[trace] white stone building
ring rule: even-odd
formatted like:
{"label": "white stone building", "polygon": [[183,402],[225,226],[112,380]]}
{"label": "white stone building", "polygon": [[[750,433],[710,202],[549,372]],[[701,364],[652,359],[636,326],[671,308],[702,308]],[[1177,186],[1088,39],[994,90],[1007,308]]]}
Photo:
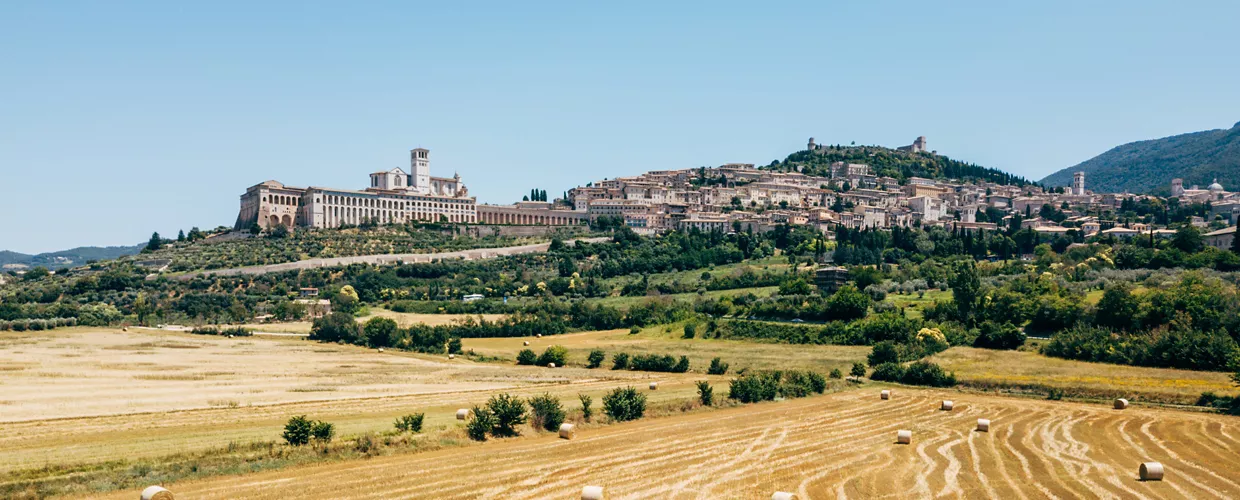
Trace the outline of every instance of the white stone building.
{"label": "white stone building", "polygon": [[468,196],[468,190],[457,175],[452,178],[431,177],[429,167],[429,150],[418,148],[410,151],[410,174],[399,168],[371,173],[369,187],[363,190],[354,190],[313,187],[301,188],[288,186],[273,180],[251,186],[241,197],[239,214],[235,225],[236,229],[246,229],[256,225],[264,230],[278,226],[295,227],[329,228],[373,222],[383,224],[417,221],[434,222],[477,223],[476,199]]}

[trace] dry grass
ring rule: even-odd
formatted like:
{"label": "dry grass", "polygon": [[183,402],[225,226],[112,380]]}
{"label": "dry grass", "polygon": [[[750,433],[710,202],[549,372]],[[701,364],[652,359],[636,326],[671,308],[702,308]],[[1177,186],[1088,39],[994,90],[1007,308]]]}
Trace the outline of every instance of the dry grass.
{"label": "dry grass", "polygon": [[1137,400],[1149,400],[1190,405],[1204,392],[1211,391],[1221,394],[1234,393],[1235,387],[1227,373],[1150,368],[1085,362],[1048,357],[1029,351],[1000,351],[956,346],[931,358],[949,371],[954,371],[964,384],[980,388],[991,388],[1038,392],[1051,388],[1062,390],[1069,396],[1108,398],[1124,396]]}
{"label": "dry grass", "polygon": [[[603,349],[608,355],[602,367],[610,368],[612,354],[622,351],[631,354],[687,355],[693,371],[705,372],[712,358],[717,357],[730,364],[732,372],[747,368],[756,369],[807,368],[825,372],[838,368],[847,373],[853,362],[864,362],[871,348],[862,346],[832,346],[756,343],[733,340],[682,339],[683,324],[648,327],[639,334],[630,334],[627,329],[577,333],[553,336],[516,338],[463,339],[463,348],[484,355],[513,359],[521,349],[529,348],[539,354],[550,345],[562,345],[569,349],[569,364],[584,364],[591,349]],[[523,347],[522,341],[530,341],[530,347]]]}
{"label": "dry grass", "polygon": [[[880,401],[875,390],[852,391],[822,397],[746,406],[580,430],[573,441],[557,439],[553,434],[490,442],[477,446],[298,467],[244,475],[173,483],[170,487],[179,494],[197,498],[571,498],[585,484],[602,484],[611,498],[766,498],[773,491],[793,491],[801,498],[927,498],[940,496],[978,498],[1075,498],[1101,496],[1125,498],[1181,498],[1234,497],[1240,494],[1240,465],[1233,459],[1240,446],[1240,429],[1233,418],[1142,408],[1119,412],[1100,406],[899,388],[891,401]],[[1169,474],[1163,482],[1137,482],[1137,465],[1150,459],[1164,463]],[[912,445],[893,444],[898,427],[913,430]],[[958,405],[953,412],[937,411],[939,399],[952,397]],[[990,433],[973,432],[978,417],[992,419]],[[125,490],[103,498],[130,498],[137,492]]]}

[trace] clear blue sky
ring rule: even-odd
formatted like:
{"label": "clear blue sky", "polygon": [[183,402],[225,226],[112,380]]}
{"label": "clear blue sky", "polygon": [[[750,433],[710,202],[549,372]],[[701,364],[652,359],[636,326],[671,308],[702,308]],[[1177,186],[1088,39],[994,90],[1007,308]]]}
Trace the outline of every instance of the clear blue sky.
{"label": "clear blue sky", "polygon": [[368,172],[406,165],[409,148],[430,147],[433,175],[459,173],[481,202],[511,203],[536,186],[554,195],[586,181],[646,171],[737,162],[767,163],[802,148],[810,135],[822,143],[907,144],[922,134],[939,153],[1035,178],[1082,161],[1121,143],[1231,125],[1240,119],[1239,2],[1006,2],[789,2],[565,2],[561,4],[513,2],[85,2],[16,0],[0,3],[0,248],[36,253],[81,245],[127,245],[194,226],[232,225],[244,188],[271,178],[296,186],[366,187]]}

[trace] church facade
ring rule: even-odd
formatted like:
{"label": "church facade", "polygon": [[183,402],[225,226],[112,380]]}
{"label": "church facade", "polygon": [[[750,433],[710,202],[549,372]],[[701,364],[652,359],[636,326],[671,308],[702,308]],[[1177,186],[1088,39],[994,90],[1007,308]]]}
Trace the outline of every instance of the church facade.
{"label": "church facade", "polygon": [[456,174],[452,179],[430,176],[429,149],[418,148],[410,151],[410,169],[408,173],[399,167],[370,174],[370,186],[362,190],[337,189],[311,186],[304,188],[287,186],[277,181],[271,180],[252,186],[241,196],[239,213],[235,225],[236,229],[247,229],[255,226],[267,230],[280,226],[288,227],[331,228],[368,222],[384,224],[418,221],[435,222],[474,223],[478,221],[476,199],[468,195],[468,190]]}

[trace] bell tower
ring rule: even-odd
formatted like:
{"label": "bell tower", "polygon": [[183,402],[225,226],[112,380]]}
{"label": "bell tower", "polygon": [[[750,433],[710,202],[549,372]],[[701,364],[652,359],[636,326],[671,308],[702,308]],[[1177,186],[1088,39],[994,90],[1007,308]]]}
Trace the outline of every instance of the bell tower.
{"label": "bell tower", "polygon": [[424,148],[416,148],[411,150],[411,165],[408,185],[412,190],[422,194],[426,194],[430,192],[431,187],[429,161],[429,150]]}

